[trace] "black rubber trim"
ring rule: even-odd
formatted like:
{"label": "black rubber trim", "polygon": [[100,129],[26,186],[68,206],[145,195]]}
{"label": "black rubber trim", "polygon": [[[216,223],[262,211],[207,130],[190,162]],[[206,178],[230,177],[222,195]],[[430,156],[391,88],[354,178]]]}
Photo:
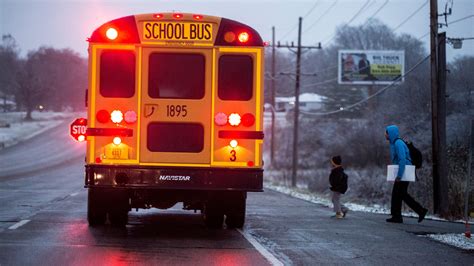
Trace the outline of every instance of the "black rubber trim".
{"label": "black rubber trim", "polygon": [[218,136],[219,138],[230,139],[263,139],[264,135],[263,131],[246,131],[228,130],[222,130],[218,132]]}
{"label": "black rubber trim", "polygon": [[133,131],[132,129],[124,128],[87,128],[86,135],[89,136],[113,136],[132,137],[133,135]]}

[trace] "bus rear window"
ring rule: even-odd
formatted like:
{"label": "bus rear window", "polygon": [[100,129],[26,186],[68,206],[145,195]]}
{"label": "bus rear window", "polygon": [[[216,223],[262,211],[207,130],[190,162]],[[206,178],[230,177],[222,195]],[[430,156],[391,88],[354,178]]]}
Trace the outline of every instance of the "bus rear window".
{"label": "bus rear window", "polygon": [[251,99],[253,94],[253,65],[252,58],[247,55],[222,55],[219,59],[218,82],[218,95],[221,100],[229,100],[246,101]]}
{"label": "bus rear window", "polygon": [[127,98],[132,97],[135,93],[135,55],[133,51],[111,50],[113,51],[104,51],[100,57],[100,94],[104,97]]}
{"label": "bus rear window", "polygon": [[157,53],[152,53],[149,58],[148,93],[150,97],[155,98],[191,99],[203,99],[205,92],[205,60],[204,55],[200,54]]}
{"label": "bus rear window", "polygon": [[202,124],[194,123],[177,123],[159,122],[149,123],[147,130],[147,149],[153,152],[174,152],[197,153],[202,152],[204,145],[204,128]]}

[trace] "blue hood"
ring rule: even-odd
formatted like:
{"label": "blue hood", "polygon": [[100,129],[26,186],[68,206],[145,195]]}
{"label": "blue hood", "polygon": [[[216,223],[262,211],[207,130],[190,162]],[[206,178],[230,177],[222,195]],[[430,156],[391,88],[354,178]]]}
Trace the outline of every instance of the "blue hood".
{"label": "blue hood", "polygon": [[398,137],[399,139],[399,130],[397,126],[393,125],[390,125],[386,127],[386,132],[388,133],[389,139],[391,144],[393,144]]}

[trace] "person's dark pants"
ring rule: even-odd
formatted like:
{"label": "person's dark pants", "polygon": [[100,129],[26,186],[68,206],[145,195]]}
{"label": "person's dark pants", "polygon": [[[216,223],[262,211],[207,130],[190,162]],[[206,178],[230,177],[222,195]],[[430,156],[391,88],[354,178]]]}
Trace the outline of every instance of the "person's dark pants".
{"label": "person's dark pants", "polygon": [[409,195],[407,191],[410,182],[404,181],[400,181],[398,182],[394,182],[392,193],[391,204],[391,213],[392,217],[398,218],[402,218],[401,214],[402,200],[412,209],[419,215],[423,212],[424,208]]}

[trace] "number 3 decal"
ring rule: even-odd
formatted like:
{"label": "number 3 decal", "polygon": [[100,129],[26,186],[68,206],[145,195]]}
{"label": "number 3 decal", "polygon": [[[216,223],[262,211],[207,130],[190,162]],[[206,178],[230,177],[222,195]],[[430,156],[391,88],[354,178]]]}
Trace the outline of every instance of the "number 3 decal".
{"label": "number 3 decal", "polygon": [[231,153],[230,161],[236,161],[236,151],[235,150],[231,150],[230,155]]}

